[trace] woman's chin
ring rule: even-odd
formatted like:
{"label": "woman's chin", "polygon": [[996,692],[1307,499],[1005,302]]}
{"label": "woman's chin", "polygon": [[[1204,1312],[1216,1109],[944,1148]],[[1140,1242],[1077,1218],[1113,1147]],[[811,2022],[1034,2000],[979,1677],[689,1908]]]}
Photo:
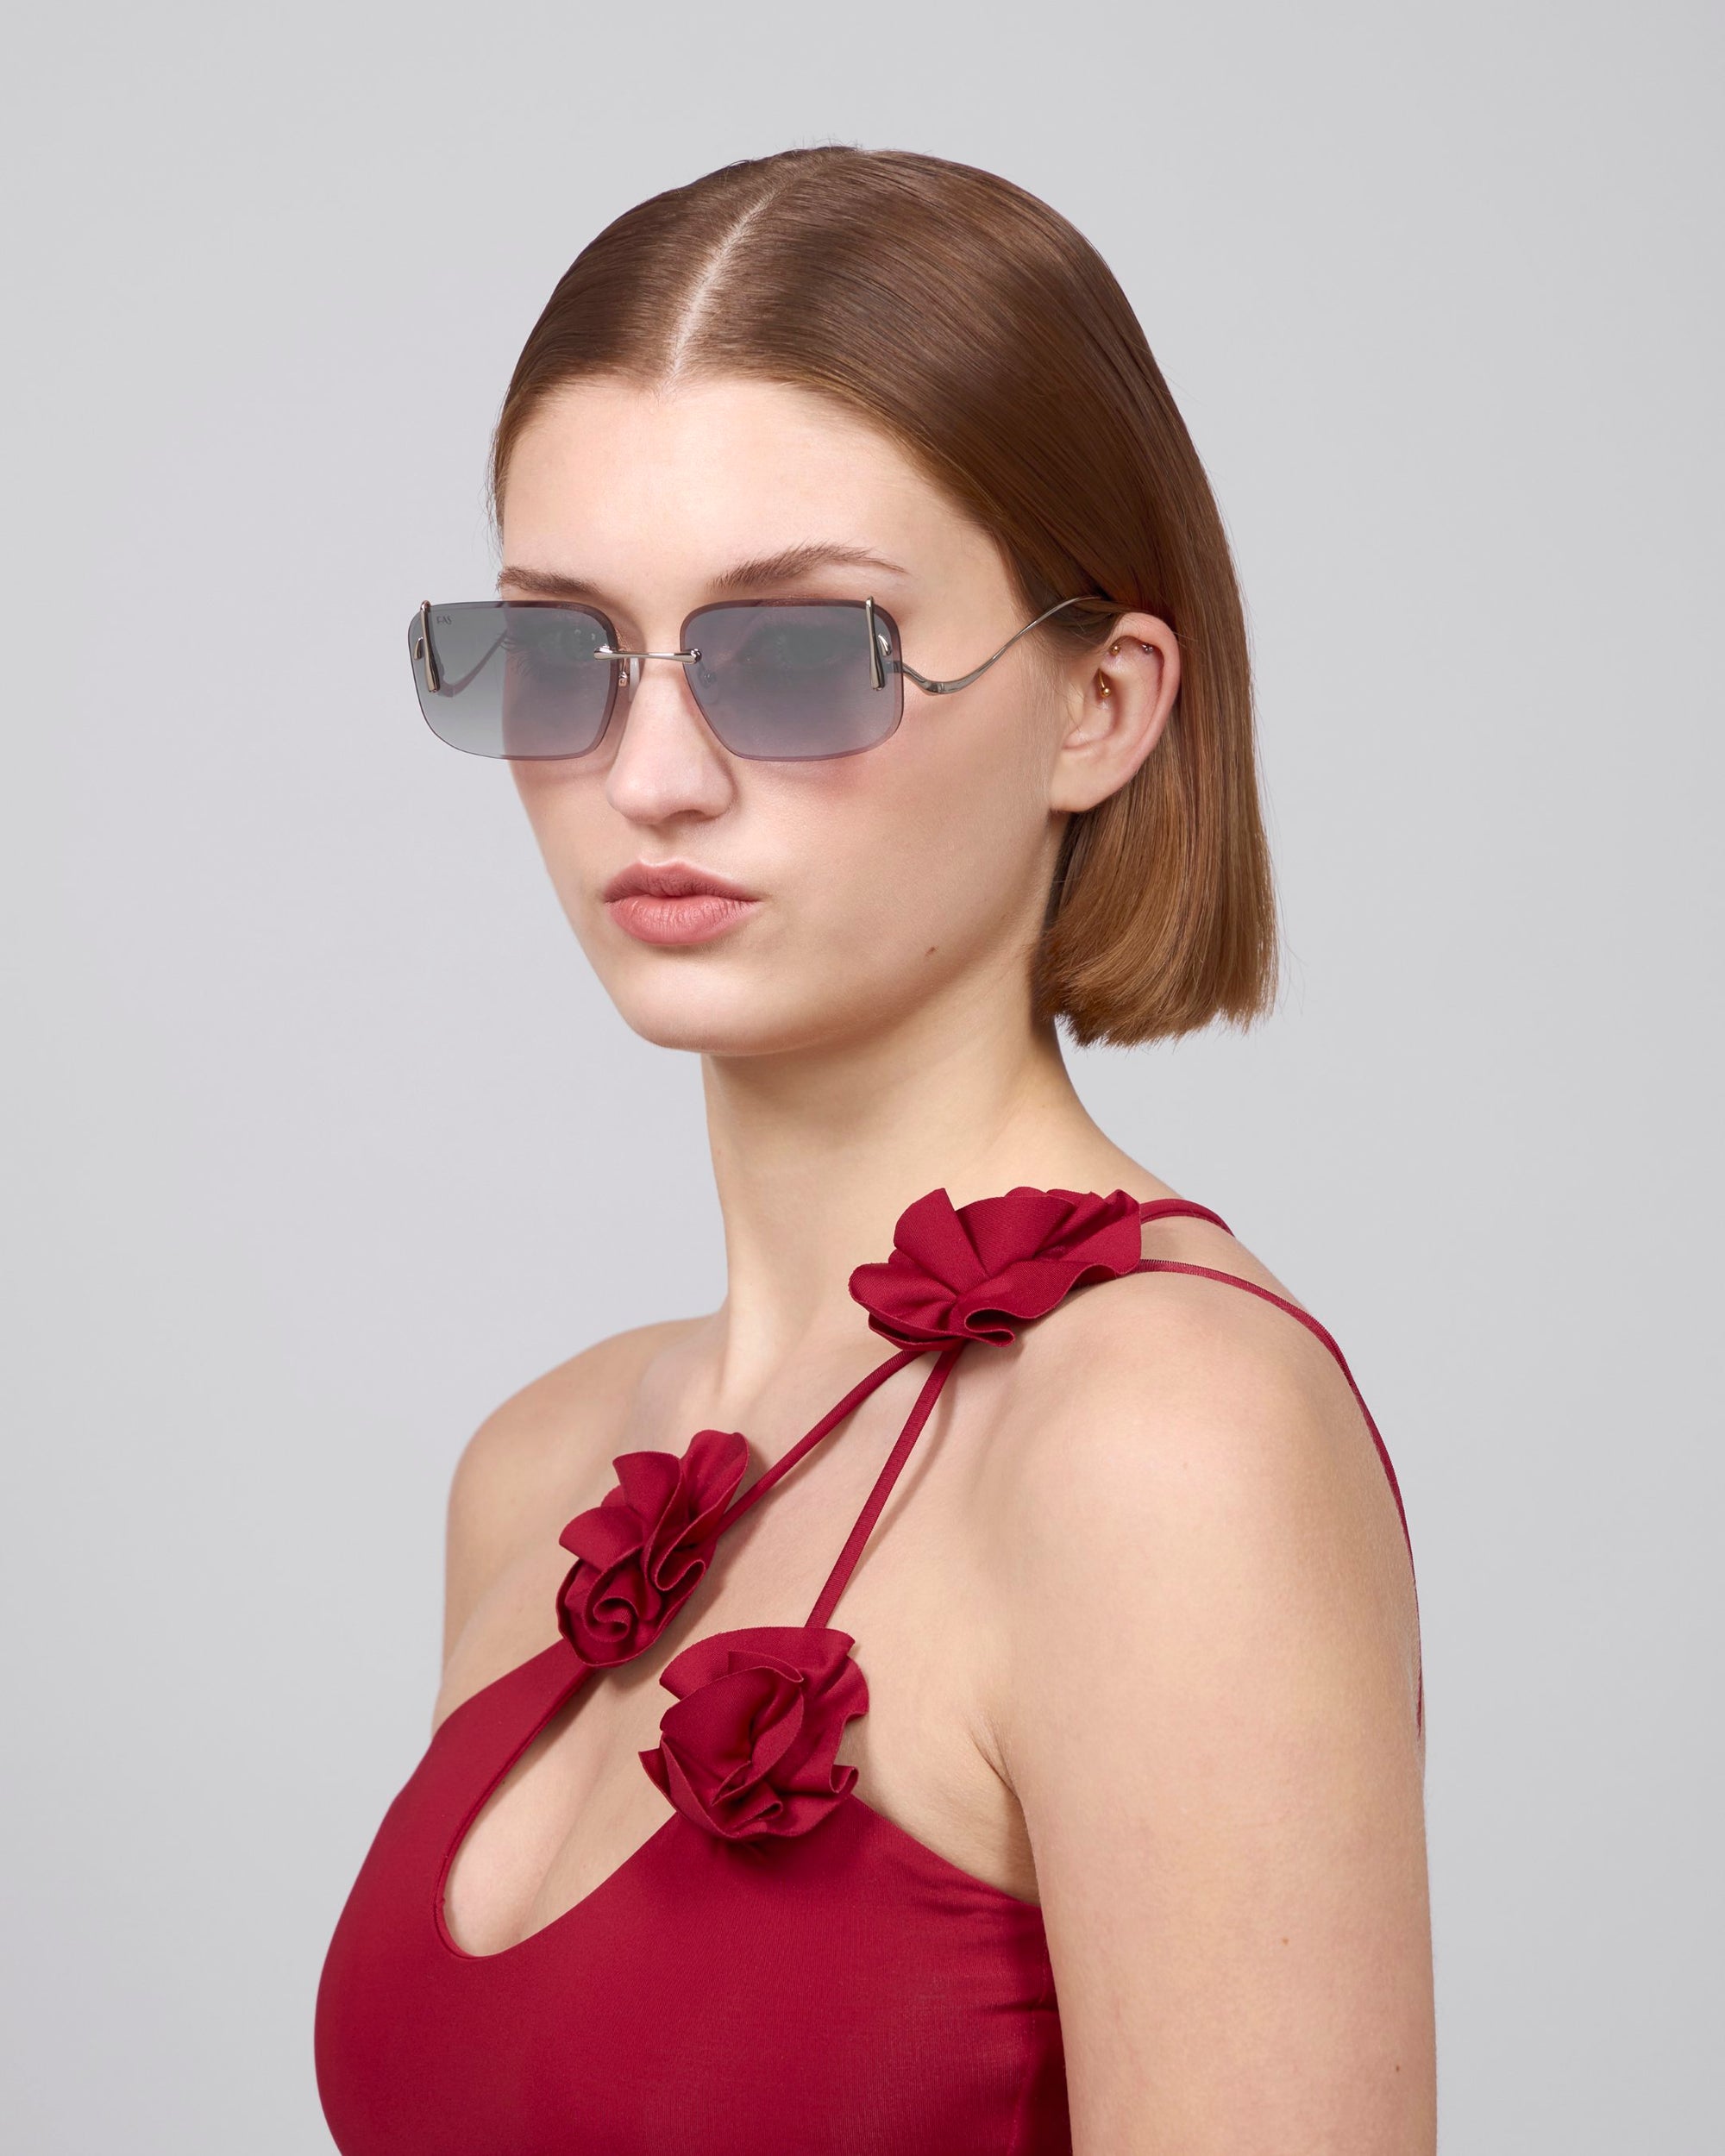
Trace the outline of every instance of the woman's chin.
{"label": "woman's chin", "polygon": [[836,1000],[831,981],[809,984],[802,995],[781,976],[773,981],[669,975],[657,981],[612,979],[604,981],[621,1018],[637,1035],[656,1046],[718,1056],[751,1057],[803,1052],[848,1044],[877,1028],[882,1018],[879,1005],[852,993]]}

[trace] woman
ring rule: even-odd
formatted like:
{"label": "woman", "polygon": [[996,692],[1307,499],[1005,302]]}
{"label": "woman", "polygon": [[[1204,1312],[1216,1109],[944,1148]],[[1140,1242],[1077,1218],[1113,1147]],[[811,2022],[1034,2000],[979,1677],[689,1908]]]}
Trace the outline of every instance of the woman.
{"label": "woman", "polygon": [[524,1388],[473,1438],[450,1501],[445,1673],[431,1746],[384,1821],[329,1950],[317,2024],[323,2103],[344,2156],[969,2152],[1423,2151],[1433,2147],[1433,2056],[1416,1596],[1395,1476],[1334,1342],[1220,1221],[1115,1147],[1078,1102],[1054,1030],[1127,1045],[1260,1012],[1272,993],[1274,909],[1257,801],[1243,618],[1220,519],[1196,455],[1125,298],[1094,251],[1049,209],[996,178],[925,157],[823,147],[737,165],[637,207],[596,239],[561,280],[517,365],[493,447],[501,599],[419,609],[408,649],[425,716],[458,749],[506,757],[568,922],[628,1024],[653,1042],[699,1053],[730,1277],[719,1309],[605,1339]]}

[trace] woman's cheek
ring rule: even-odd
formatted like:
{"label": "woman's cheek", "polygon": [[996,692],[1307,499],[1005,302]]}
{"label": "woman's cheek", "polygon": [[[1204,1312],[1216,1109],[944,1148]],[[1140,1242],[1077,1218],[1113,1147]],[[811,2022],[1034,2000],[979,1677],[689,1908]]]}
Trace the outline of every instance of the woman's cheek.
{"label": "woman's cheek", "polygon": [[993,838],[977,818],[933,812],[924,803],[878,826],[866,848],[844,849],[844,874],[833,873],[833,848],[825,873],[810,880],[811,933],[807,955],[818,973],[831,964],[840,995],[853,988],[876,1001],[912,1000],[1016,936],[1036,869],[1023,833],[1009,826]]}

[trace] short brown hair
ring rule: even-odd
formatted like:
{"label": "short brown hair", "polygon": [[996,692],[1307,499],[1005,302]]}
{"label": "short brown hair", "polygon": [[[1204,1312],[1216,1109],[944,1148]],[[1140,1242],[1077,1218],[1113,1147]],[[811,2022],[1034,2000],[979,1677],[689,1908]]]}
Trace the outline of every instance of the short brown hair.
{"label": "short brown hair", "polygon": [[1201,464],[1128,300],[1095,249],[1044,203],[992,173],[925,155],[835,146],[794,150],[731,165],[635,206],[597,235],[561,279],[516,364],[492,441],[491,501],[499,514],[509,457],[524,426],[548,394],[585,376],[749,375],[826,393],[877,424],[1001,545],[1029,616],[1079,592],[1098,599],[1038,633],[1089,649],[1125,611],[1145,610],[1168,622],[1182,647],[1182,689],[1164,736],[1126,786],[1069,823],[1031,975],[1036,1018],[1062,1018],[1076,1041],[1131,1044],[1195,1031],[1218,1017],[1244,1026],[1271,1006],[1276,972],[1276,905],[1259,800],[1248,647],[1238,584],[1222,522]]}

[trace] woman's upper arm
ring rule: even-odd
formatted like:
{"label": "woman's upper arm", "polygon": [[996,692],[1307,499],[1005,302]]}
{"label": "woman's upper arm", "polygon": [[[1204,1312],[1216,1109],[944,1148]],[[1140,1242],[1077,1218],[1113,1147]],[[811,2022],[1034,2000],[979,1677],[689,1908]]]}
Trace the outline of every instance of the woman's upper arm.
{"label": "woman's upper arm", "polygon": [[1218,1309],[1202,1299],[1239,1292],[1196,1285],[1136,1302],[1145,1323],[1107,1326],[1107,1347],[1051,1406],[1015,1464],[1005,1520],[1010,1581],[997,1741],[1030,1833],[1062,2015],[1077,2156],[1176,2150],[1189,2156],[1283,2156],[1296,2149],[1371,2156],[1427,2156],[1434,2145],[1431,1972],[1411,1570],[1393,1501],[1356,1404],[1327,1356],[1284,1313]]}

